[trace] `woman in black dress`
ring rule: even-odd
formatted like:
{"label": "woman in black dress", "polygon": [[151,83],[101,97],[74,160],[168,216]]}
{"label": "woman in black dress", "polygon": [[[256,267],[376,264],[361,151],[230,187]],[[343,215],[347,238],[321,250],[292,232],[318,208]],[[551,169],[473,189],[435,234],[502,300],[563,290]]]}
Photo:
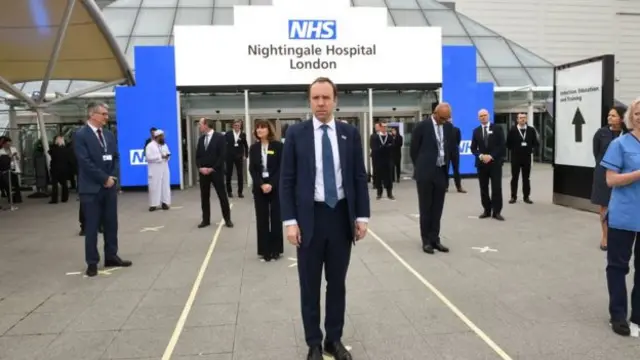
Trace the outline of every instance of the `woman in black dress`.
{"label": "woman in black dress", "polygon": [[607,226],[605,218],[611,193],[611,188],[607,186],[605,176],[607,171],[599,164],[607,150],[609,145],[614,139],[628,131],[624,123],[623,119],[625,108],[616,106],[609,111],[607,119],[608,125],[599,129],[594,135],[593,140],[593,153],[595,161],[591,198],[591,203],[600,206],[600,216],[602,231],[602,235],[600,245],[600,250],[607,251]]}
{"label": "woman in black dress", "polygon": [[262,257],[264,261],[277,260],[283,252],[283,234],[278,189],[282,149],[282,143],[276,140],[274,128],[268,120],[256,120],[255,124],[254,135],[258,141],[250,146],[249,153],[249,169],[252,180],[256,219],[258,255]]}

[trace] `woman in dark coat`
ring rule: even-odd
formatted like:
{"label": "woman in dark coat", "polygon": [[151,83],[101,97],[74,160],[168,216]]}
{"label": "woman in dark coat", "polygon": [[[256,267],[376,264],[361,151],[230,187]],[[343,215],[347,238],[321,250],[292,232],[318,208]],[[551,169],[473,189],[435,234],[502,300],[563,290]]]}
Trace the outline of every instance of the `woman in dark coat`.
{"label": "woman in dark coat", "polygon": [[628,132],[623,120],[625,108],[616,106],[609,111],[607,119],[608,125],[599,129],[594,135],[593,140],[593,153],[595,161],[591,198],[592,203],[600,206],[600,216],[602,231],[602,235],[600,245],[600,250],[607,251],[607,224],[605,218],[611,193],[611,189],[606,183],[605,177],[606,173],[605,168],[599,165],[606,152],[610,143],[616,138],[622,134]]}
{"label": "woman in dark coat", "polygon": [[64,138],[61,136],[56,136],[52,145],[49,150],[49,153],[51,157],[50,168],[50,173],[52,189],[51,194],[51,199],[50,203],[54,204],[58,203],[58,184],[62,187],[61,202],[67,202],[69,197],[68,179],[71,172],[72,162],[69,151],[65,145]]}
{"label": "woman in dark coat", "polygon": [[256,120],[254,134],[257,142],[251,145],[249,151],[249,169],[253,184],[253,191],[255,208],[257,235],[257,251],[264,261],[278,260],[283,252],[283,234],[278,191],[282,150],[282,143],[276,140],[273,127],[268,120]]}

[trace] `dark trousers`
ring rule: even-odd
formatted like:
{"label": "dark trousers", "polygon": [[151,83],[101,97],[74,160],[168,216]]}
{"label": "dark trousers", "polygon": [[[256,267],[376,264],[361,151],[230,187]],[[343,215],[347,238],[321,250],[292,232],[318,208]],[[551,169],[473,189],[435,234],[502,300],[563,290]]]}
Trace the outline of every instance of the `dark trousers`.
{"label": "dark trousers", "polygon": [[63,202],[67,202],[69,197],[69,193],[68,180],[64,178],[53,177],[51,187],[52,185],[51,192],[51,202],[57,203],[59,199],[58,192],[58,184],[62,188],[62,192],[60,200]]}
{"label": "dark trousers", "polygon": [[254,190],[254,200],[256,220],[257,236],[257,251],[259,256],[279,255],[283,253],[283,232],[280,211],[280,204],[277,192],[272,189],[271,193],[265,194],[259,188]]}
{"label": "dark trousers", "polygon": [[420,233],[423,246],[430,245],[434,246],[440,243],[440,225],[445,199],[447,176],[447,167],[443,166],[435,169],[432,179],[416,182],[418,195],[420,229]]}
{"label": "dark trousers", "polygon": [[242,195],[244,184],[243,156],[236,156],[234,155],[226,159],[226,190],[228,194],[232,194],[232,188],[231,184],[232,172],[235,165],[236,170],[238,185],[238,195]]}
{"label": "dark trousers", "polygon": [[[481,196],[481,202],[485,213],[490,214],[500,214],[503,206],[502,187],[502,164],[493,162],[489,164],[482,164],[477,167]],[[491,186],[491,192],[489,192],[489,183]]]}
{"label": "dark trousers", "polygon": [[[17,174],[12,172],[11,173],[7,172],[0,172],[0,188],[4,197],[6,195],[8,200],[8,194],[12,193],[12,199],[11,199],[14,204],[22,202],[21,192],[19,184],[19,178]],[[10,190],[9,183],[9,176],[11,176],[11,188]]]}
{"label": "dark trousers", "polygon": [[630,321],[640,325],[640,246],[636,240],[639,233],[609,227],[608,231],[607,252],[607,264],[606,271],[609,296],[609,308],[610,316],[612,321],[621,320],[627,320],[628,308],[628,299],[626,283],[625,279],[630,270],[629,264],[633,252],[634,260],[634,272],[633,287],[631,295],[631,314]]}
{"label": "dark trousers", "polygon": [[[461,189],[461,176],[459,170],[459,154],[455,154],[449,159],[449,163],[453,170],[453,176],[455,185],[457,189]],[[447,166],[447,190],[449,186],[449,178],[450,178],[448,170],[450,166]]]}
{"label": "dark trousers", "polygon": [[118,252],[118,221],[117,198],[117,190],[115,186],[111,188],[101,188],[97,194],[80,194],[81,210],[83,213],[85,225],[84,229],[85,233],[85,260],[88,265],[98,264],[100,260],[100,255],[97,248],[98,238],[98,230],[102,221],[104,224],[104,248],[105,260],[109,260],[115,258]]}
{"label": "dark trousers", "polygon": [[520,171],[522,174],[523,198],[527,199],[530,195],[531,191],[530,185],[531,161],[531,157],[529,156],[525,158],[517,156],[512,158],[511,165],[511,174],[512,176],[510,185],[511,185],[511,199],[517,199],[518,185],[520,175]]}
{"label": "dark trousers", "polygon": [[[314,231],[312,237],[303,237],[303,244],[297,248],[297,255],[301,300],[301,307],[306,343],[310,346],[320,345],[324,337],[320,326],[320,314],[321,284],[323,265],[327,284],[326,293],[326,303],[324,327],[326,331],[326,340],[331,342],[341,340],[343,333],[346,303],[346,291],[345,282],[349,264],[353,238],[346,200],[341,200],[333,209],[322,203],[316,203],[314,211]],[[304,243],[309,240],[309,244]]]}
{"label": "dark trousers", "polygon": [[399,182],[401,178],[401,157],[395,157],[393,160],[392,169],[393,167],[393,181]]}
{"label": "dark trousers", "polygon": [[212,184],[219,199],[223,219],[227,222],[231,220],[230,211],[230,207],[228,197],[224,187],[224,178],[222,173],[214,172],[208,175],[199,174],[199,178],[201,197],[202,221],[205,223],[210,223],[210,191]]}
{"label": "dark trousers", "polygon": [[382,160],[384,161],[377,161],[374,165],[374,185],[377,190],[377,194],[380,196],[383,192],[383,188],[386,189],[388,195],[392,195],[393,183],[392,179],[393,169],[393,165],[391,161]]}

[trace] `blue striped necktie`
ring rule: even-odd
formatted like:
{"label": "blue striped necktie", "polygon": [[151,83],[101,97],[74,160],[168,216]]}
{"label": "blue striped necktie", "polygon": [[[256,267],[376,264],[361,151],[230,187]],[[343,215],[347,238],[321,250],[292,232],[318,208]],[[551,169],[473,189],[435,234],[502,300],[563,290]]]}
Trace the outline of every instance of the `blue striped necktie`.
{"label": "blue striped necktie", "polygon": [[334,208],[338,201],[337,189],[333,153],[331,143],[328,134],[328,125],[324,124],[320,127],[323,131],[322,140],[322,162],[325,202],[329,207]]}

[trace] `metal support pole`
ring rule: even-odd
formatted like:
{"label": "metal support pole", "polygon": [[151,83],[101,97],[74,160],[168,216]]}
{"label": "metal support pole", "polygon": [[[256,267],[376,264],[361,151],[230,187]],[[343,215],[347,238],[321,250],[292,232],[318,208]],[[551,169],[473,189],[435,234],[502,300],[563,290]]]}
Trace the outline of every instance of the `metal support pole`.
{"label": "metal support pole", "polygon": [[[249,91],[247,88],[244,92],[244,127],[245,131],[248,145],[251,146],[254,140],[252,136],[252,131],[250,115],[249,106]],[[252,179],[249,170],[249,162],[247,159],[246,164],[246,177],[248,186],[251,187],[252,185]]]}
{"label": "metal support pole", "polygon": [[184,170],[183,153],[182,134],[181,111],[180,96],[180,92],[176,91],[177,118],[177,125],[178,133],[174,135],[178,138],[178,154],[179,169],[180,189],[184,191]]}
{"label": "metal support pole", "polygon": [[187,126],[186,133],[187,142],[187,146],[188,152],[187,150],[188,172],[189,176],[188,181],[188,186],[193,188],[194,182],[194,177],[196,169],[195,170],[194,163],[193,154],[195,150],[195,147],[193,147],[193,121],[192,117],[188,116],[186,126]]}
{"label": "metal support pole", "polygon": [[46,157],[47,171],[49,171],[50,164],[51,158],[50,160],[49,147],[48,136],[46,132],[45,122],[44,119],[44,115],[42,109],[37,107],[35,108],[37,120],[44,152]]}
{"label": "metal support pole", "polygon": [[368,88],[368,118],[366,122],[365,132],[366,131],[363,141],[365,145],[363,150],[366,161],[365,162],[365,169],[369,172],[369,161],[370,157],[369,154],[370,150],[370,146],[369,142],[370,136],[368,136],[372,133],[373,129],[374,116],[373,115],[373,88]]}
{"label": "metal support pole", "polygon": [[[527,97],[528,105],[527,120],[528,124],[530,121],[532,124],[534,120],[534,94],[533,87],[529,87],[527,90]],[[534,157],[532,152],[531,156],[531,160],[533,164],[533,159]],[[533,124],[531,125],[533,128]]]}
{"label": "metal support pole", "polygon": [[72,15],[76,0],[68,0],[60,27],[53,47],[51,56],[50,56],[46,71],[42,80],[40,91],[41,96],[38,102],[40,103],[44,101],[49,83],[60,53]]}

